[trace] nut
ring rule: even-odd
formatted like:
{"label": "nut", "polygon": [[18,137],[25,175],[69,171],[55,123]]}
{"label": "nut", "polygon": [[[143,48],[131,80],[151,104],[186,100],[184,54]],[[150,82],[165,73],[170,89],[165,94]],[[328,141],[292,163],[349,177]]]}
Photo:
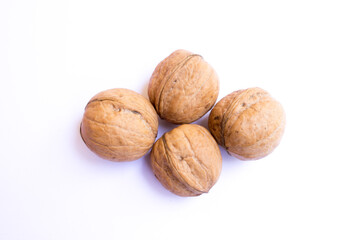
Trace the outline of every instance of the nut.
{"label": "nut", "polygon": [[199,55],[183,50],[177,50],[158,64],[151,77],[148,89],[149,98],[161,118],[176,124],[186,123],[190,123],[198,119],[208,112],[215,103],[219,92],[219,83],[217,74],[211,66]]}
{"label": "nut", "polygon": [[182,196],[197,196],[203,193],[207,193],[216,182],[220,174],[222,165],[222,160],[219,148],[216,142],[208,131],[203,126],[186,124],[178,127],[164,134],[161,138],[157,140],[151,152],[151,164],[154,174],[164,187],[175,194]]}
{"label": "nut", "polygon": [[157,115],[153,107],[149,101],[138,93],[125,89],[111,89],[99,93],[92,98],[86,106],[81,125],[80,132],[83,139],[88,148],[102,158],[114,161],[129,161],[137,159],[143,156],[152,146],[157,135],[158,125],[158,120]]}
{"label": "nut", "polygon": [[271,97],[269,93],[259,88],[248,88],[250,89],[236,91],[226,96],[217,103],[211,112],[209,118],[209,127],[210,131],[220,145],[225,147],[229,154],[243,160],[259,159],[271,153],[279,144],[285,128],[285,114],[281,104]]}

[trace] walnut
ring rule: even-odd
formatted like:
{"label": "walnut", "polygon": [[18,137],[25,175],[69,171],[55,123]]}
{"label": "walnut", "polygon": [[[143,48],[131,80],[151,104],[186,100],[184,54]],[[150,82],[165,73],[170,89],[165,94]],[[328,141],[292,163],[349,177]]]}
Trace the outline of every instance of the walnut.
{"label": "walnut", "polygon": [[80,132],[83,140],[90,150],[102,158],[114,161],[129,161],[137,159],[146,154],[153,144],[157,136],[158,124],[158,120],[156,112],[150,102],[145,98],[139,94],[130,90],[124,89],[111,89],[99,93],[90,100],[86,106],[81,125]]}
{"label": "walnut", "polygon": [[285,128],[285,114],[283,109],[279,102],[272,98],[269,93],[259,88],[248,88],[250,89],[236,91],[226,96],[217,103],[211,112],[209,118],[209,127],[210,131],[220,145],[226,148],[229,154],[243,160],[249,160],[262,158],[272,152],[279,144]]}
{"label": "walnut", "polygon": [[176,124],[186,123],[190,123],[198,119],[208,112],[215,103],[219,92],[219,83],[217,74],[211,66],[199,55],[183,50],[177,50],[158,64],[151,77],[148,89],[149,98],[161,118]]}
{"label": "walnut", "polygon": [[203,126],[186,124],[178,127],[166,133],[156,141],[151,152],[151,164],[154,174],[166,189],[180,196],[197,196],[203,193],[207,193],[216,182],[220,174],[222,165],[222,160],[219,148],[216,142],[209,132]]}

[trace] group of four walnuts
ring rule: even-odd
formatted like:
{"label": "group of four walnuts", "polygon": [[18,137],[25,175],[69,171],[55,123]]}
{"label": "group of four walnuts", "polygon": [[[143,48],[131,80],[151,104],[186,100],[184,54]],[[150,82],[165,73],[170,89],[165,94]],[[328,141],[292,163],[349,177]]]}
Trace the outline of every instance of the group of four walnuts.
{"label": "group of four walnuts", "polygon": [[[208,126],[211,133],[204,127],[190,123],[202,117],[215,104],[219,91],[219,82],[216,72],[201,56],[184,50],[177,50],[158,64],[151,77],[148,89],[148,93],[150,101],[134,91],[123,89],[113,89],[101,92],[94,96],[86,106],[80,129],[81,135],[87,147],[100,157],[114,161],[129,161],[137,159],[146,154],[151,147],[151,166],[155,175],[165,188],[174,193],[181,196],[197,196],[207,192],[216,182],[221,172],[222,160],[218,144],[226,148],[229,154],[243,160],[259,159],[269,154],[279,143],[284,131],[285,121],[285,115],[282,106],[265,91],[259,88],[252,88],[233,92],[219,101],[210,113]],[[163,119],[176,124],[183,124],[166,133],[154,143],[158,130],[158,119],[157,114]]]}

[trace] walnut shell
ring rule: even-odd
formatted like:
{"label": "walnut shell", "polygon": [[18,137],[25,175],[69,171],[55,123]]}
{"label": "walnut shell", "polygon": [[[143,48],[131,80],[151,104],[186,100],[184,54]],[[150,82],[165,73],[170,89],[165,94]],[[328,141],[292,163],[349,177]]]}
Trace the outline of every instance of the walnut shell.
{"label": "walnut shell", "polygon": [[151,77],[148,89],[149,98],[161,118],[176,124],[190,123],[198,119],[208,112],[215,103],[219,92],[219,82],[217,74],[211,66],[199,55],[183,50],[177,50],[158,64]]}
{"label": "walnut shell", "polygon": [[261,158],[271,153],[279,144],[285,128],[285,114],[281,104],[271,97],[269,93],[259,88],[248,88],[250,89],[236,91],[226,96],[217,103],[210,114],[208,123],[210,131],[220,145],[226,148],[229,154],[243,160],[253,160]]}
{"label": "walnut shell", "polygon": [[151,164],[154,174],[164,187],[175,194],[182,196],[197,196],[203,193],[207,193],[216,182],[220,175],[222,164],[221,154],[218,146],[216,142],[209,132],[203,126],[186,124],[178,127],[166,133],[160,138],[156,142],[151,152]]}
{"label": "walnut shell", "polygon": [[150,102],[145,98],[136,92],[126,89],[111,89],[99,93],[92,98],[86,106],[81,125],[80,132],[83,139],[88,148],[102,158],[114,161],[129,161],[137,159],[146,154],[153,144],[157,136],[158,124],[158,120],[156,112]]}

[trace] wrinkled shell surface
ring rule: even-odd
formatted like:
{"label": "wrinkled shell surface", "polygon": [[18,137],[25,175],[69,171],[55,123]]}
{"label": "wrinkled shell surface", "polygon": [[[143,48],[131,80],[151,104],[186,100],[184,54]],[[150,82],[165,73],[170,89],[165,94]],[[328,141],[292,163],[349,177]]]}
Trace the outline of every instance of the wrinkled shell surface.
{"label": "wrinkled shell surface", "polygon": [[226,96],[217,103],[211,112],[209,118],[209,127],[210,131],[220,145],[226,148],[229,154],[243,160],[259,159],[271,153],[279,144],[285,128],[285,114],[283,109],[279,102],[272,98],[269,93],[259,88],[251,88],[249,89],[236,91]]}
{"label": "wrinkled shell surface", "polygon": [[207,193],[216,182],[220,174],[222,165],[222,160],[219,148],[216,142],[209,132],[204,128],[198,125],[194,125],[184,124],[166,133],[155,143],[151,153],[151,165],[154,173],[157,178],[162,184],[166,188],[170,191],[180,196],[197,196],[203,193]]}
{"label": "wrinkled shell surface", "polygon": [[153,107],[149,101],[138,93],[125,89],[113,89],[101,92],[93,97],[86,106],[82,121],[80,130],[82,138],[91,151],[103,158],[114,161],[129,161],[137,159],[144,155],[152,146],[157,135],[158,125],[158,120],[157,115]]}
{"label": "wrinkled shell surface", "polygon": [[161,118],[173,123],[179,124],[184,123],[190,123],[198,119],[208,112],[215,103],[219,92],[219,83],[217,75],[213,68],[199,55],[183,50],[177,50],[158,64],[151,77],[148,89],[149,98]]}

